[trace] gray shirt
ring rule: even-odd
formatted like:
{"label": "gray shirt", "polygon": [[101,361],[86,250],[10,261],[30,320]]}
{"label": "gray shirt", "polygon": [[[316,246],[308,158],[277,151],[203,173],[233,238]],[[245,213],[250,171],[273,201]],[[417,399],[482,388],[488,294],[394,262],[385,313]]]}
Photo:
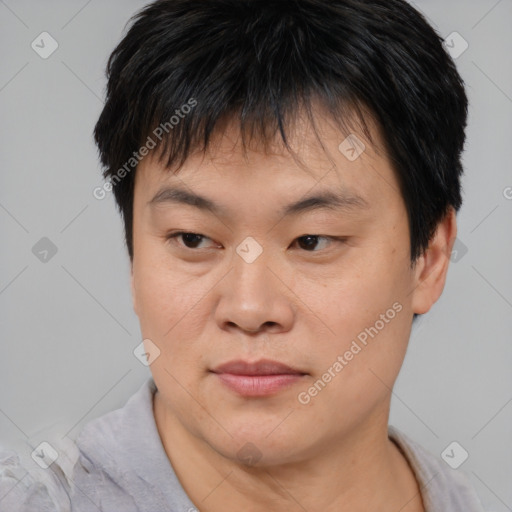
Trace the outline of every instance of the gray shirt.
{"label": "gray shirt", "polygon": [[[88,423],[81,432],[72,448],[60,452],[57,459],[46,469],[39,468],[34,462],[30,467],[22,466],[15,452],[0,450],[0,512],[99,512],[197,512],[196,508],[181,485],[165,452],[158,433],[153,413],[153,396],[157,386],[150,377],[122,408],[112,411]],[[439,457],[434,456],[394,427],[389,426],[388,434],[408,460],[420,487],[426,512],[484,512],[481,504],[466,474],[459,469],[453,470]]]}

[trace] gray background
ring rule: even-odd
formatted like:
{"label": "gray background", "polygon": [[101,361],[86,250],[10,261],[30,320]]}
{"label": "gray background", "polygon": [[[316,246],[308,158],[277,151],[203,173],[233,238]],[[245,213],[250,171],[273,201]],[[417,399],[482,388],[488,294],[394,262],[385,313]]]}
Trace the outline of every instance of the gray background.
{"label": "gray background", "polygon": [[[101,109],[105,83],[104,68],[109,54],[118,41],[130,16],[148,2],[132,0],[101,1],[0,0],[0,29],[2,64],[0,71],[0,220],[2,239],[0,282],[0,324],[3,354],[0,360],[0,439],[11,446],[28,440],[34,445],[45,437],[45,429],[73,439],[87,421],[122,405],[150,374],[131,352],[141,341],[137,318],[133,312],[129,284],[129,262],[123,243],[122,225],[111,194],[100,202],[91,193],[102,182],[92,130]],[[488,511],[512,511],[512,369],[512,172],[512,31],[512,0],[416,1],[416,5],[444,38],[456,30],[470,47],[455,60],[467,85],[471,106],[465,156],[464,204],[458,216],[460,247],[450,268],[445,293],[429,314],[421,318],[414,330],[406,360],[395,389],[390,422],[437,455],[455,440],[470,454],[458,471],[467,470]],[[48,59],[42,59],[30,46],[42,31],[48,31],[60,46]],[[34,245],[45,236],[58,248],[42,262],[32,251]]]}

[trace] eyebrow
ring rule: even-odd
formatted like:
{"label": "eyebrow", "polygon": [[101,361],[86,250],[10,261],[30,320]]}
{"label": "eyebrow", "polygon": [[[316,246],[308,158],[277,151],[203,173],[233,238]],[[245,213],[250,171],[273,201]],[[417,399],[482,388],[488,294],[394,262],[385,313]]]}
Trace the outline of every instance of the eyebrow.
{"label": "eyebrow", "polygon": [[[364,209],[369,208],[369,204],[365,199],[358,195],[342,191],[337,193],[328,189],[319,193],[302,198],[284,207],[279,213],[282,217],[304,213],[319,210],[339,210],[348,212],[358,209]],[[228,216],[229,211],[225,207],[218,204],[213,200],[189,191],[180,187],[170,187],[168,186],[158,191],[154,197],[147,204],[153,206],[161,204],[180,204],[192,206],[203,211],[209,211],[216,215],[222,216]]]}

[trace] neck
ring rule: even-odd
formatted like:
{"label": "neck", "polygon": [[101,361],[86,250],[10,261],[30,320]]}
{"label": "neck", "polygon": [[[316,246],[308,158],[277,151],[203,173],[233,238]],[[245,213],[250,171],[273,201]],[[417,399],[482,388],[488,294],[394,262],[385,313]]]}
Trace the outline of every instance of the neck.
{"label": "neck", "polygon": [[204,441],[187,430],[165,406],[157,392],[154,399],[154,411],[156,423],[165,451],[182,486],[194,504],[203,512],[226,512],[242,510],[253,512],[268,510],[281,512],[321,510],[325,512],[360,512],[377,509],[381,512],[424,512],[420,491],[412,470],[396,445],[388,438],[387,427],[389,407],[341,439],[326,439],[322,446],[315,446],[294,462],[261,466],[248,466],[220,454]]}

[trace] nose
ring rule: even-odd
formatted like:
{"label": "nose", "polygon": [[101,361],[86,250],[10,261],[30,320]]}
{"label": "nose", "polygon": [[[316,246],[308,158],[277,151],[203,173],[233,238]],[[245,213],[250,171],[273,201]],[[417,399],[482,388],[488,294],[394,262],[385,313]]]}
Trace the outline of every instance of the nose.
{"label": "nose", "polygon": [[219,284],[219,291],[220,295],[215,315],[217,323],[222,330],[241,330],[248,333],[255,333],[259,332],[274,333],[285,332],[291,329],[295,314],[292,299],[293,293],[286,284],[290,279],[285,276],[276,263],[271,261],[265,250],[256,260],[249,263],[237,254],[234,255],[232,269]]}

